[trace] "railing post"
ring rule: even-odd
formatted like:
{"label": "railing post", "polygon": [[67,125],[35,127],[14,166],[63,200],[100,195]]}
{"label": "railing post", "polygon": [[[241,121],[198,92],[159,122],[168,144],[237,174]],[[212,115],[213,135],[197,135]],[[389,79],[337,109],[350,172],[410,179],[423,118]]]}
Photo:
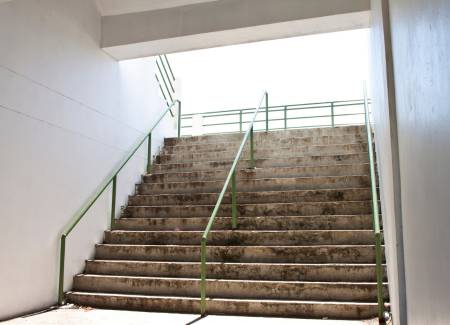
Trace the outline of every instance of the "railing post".
{"label": "railing post", "polygon": [[64,233],[61,237],[60,242],[60,258],[59,273],[59,277],[58,298],[58,305],[62,305],[64,301],[64,278],[65,250],[65,246],[66,236]]}
{"label": "railing post", "polygon": [[148,151],[147,169],[147,173],[151,173],[152,165],[152,154],[151,150],[152,142],[152,133],[150,132],[148,136]]}
{"label": "railing post", "polygon": [[205,315],[206,311],[206,239],[202,237],[201,244],[201,280],[200,287],[201,295],[200,308],[200,312],[202,316]]}
{"label": "railing post", "polygon": [[376,248],[376,267],[377,289],[377,295],[378,313],[378,317],[380,320],[383,319],[384,315],[383,287],[383,282],[382,259],[381,238],[381,234],[379,232],[375,234]]}
{"label": "railing post", "polygon": [[335,119],[334,112],[334,102],[331,102],[331,125],[334,129],[335,125],[335,124],[334,117]]}
{"label": "railing post", "polygon": [[286,131],[287,127],[287,106],[284,106],[284,128]]}
{"label": "railing post", "polygon": [[178,140],[181,136],[181,104],[182,106],[181,101],[178,101]]}
{"label": "railing post", "polygon": [[232,229],[236,229],[237,227],[237,199],[236,194],[237,196],[236,189],[236,171],[233,171],[232,178]]}
{"label": "railing post", "polygon": [[115,215],[116,201],[116,197],[117,179],[117,174],[113,177],[112,186],[112,194],[111,211],[111,215],[110,226],[111,230],[113,230],[115,223]]}
{"label": "railing post", "polygon": [[243,114],[242,110],[240,110],[239,117],[239,129],[241,134],[242,132],[242,116],[243,118],[242,114]]}
{"label": "railing post", "polygon": [[256,166],[254,158],[254,133],[253,126],[251,127],[250,136],[250,164],[251,168],[255,168]]}
{"label": "railing post", "polygon": [[266,91],[265,95],[266,111],[266,132],[268,132],[269,128],[269,114],[268,107],[269,109],[268,104],[268,94]]}

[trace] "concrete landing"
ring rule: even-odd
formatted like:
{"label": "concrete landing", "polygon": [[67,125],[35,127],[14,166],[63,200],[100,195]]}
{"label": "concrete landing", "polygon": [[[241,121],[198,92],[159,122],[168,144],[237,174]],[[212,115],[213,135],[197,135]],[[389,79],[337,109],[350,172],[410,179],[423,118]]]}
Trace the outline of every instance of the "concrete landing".
{"label": "concrete landing", "polygon": [[250,325],[252,324],[265,325],[273,324],[282,325],[370,325],[379,324],[376,320],[358,321],[324,320],[291,319],[281,318],[246,317],[226,316],[208,316],[200,320],[198,315],[187,314],[135,312],[131,311],[126,311],[106,310],[87,308],[76,308],[68,306],[59,309],[26,317],[17,318],[1,324],[8,325],[23,325],[27,324],[38,325],[123,325],[155,324],[178,325],[227,325],[231,324],[236,325]]}

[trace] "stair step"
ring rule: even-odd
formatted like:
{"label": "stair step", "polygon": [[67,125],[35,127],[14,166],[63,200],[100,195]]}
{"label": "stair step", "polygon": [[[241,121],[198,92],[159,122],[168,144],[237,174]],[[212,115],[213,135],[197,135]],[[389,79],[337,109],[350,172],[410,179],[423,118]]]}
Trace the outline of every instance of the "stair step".
{"label": "stair step", "polygon": [[[273,246],[323,245],[369,245],[375,243],[375,238],[372,230],[285,230],[281,231],[225,230],[211,231],[208,237],[208,243],[211,245],[234,246],[254,245]],[[129,244],[162,245],[199,245],[204,231],[123,231],[115,230],[113,231],[105,231],[105,244]]]}
{"label": "stair step", "polygon": [[[346,127],[324,128],[294,129],[278,131],[260,132],[254,132],[254,138],[255,142],[279,141],[283,139],[302,137],[339,136],[350,134],[351,135],[366,135],[365,126],[344,126]],[[183,137],[179,139],[177,138],[166,138],[163,145],[168,146],[199,143],[204,144],[209,144],[221,142],[232,142],[236,141],[238,142],[242,141],[243,133],[233,133],[229,134],[224,134],[195,136]]]}
{"label": "stair step", "polygon": [[[238,192],[237,196],[239,203],[243,204],[254,203],[282,203],[305,202],[349,201],[362,201],[371,199],[371,192],[370,188],[343,188],[341,189],[305,190],[252,192]],[[169,194],[147,195],[136,195],[129,197],[128,206],[149,206],[172,205],[215,205],[219,197],[219,193],[187,193],[183,194]],[[223,204],[231,204],[231,193],[227,192],[222,200]]]}
{"label": "stair step", "polygon": [[[375,262],[375,245],[346,245],[336,246],[318,245],[316,246],[207,246],[207,262],[214,262],[269,263],[369,263],[371,264]],[[200,245],[189,246],[185,245],[128,245],[106,244],[98,244],[96,247],[96,259],[121,260],[142,260],[165,261],[177,261],[196,262],[200,260]]]}
{"label": "stair step", "polygon": [[[369,302],[377,299],[376,283],[330,282],[271,281],[253,280],[232,280],[212,279],[208,278],[206,282],[207,296],[211,298],[264,299],[297,300],[347,301]],[[173,296],[198,297],[200,290],[200,279],[186,278],[170,278],[100,275],[81,274],[74,277],[74,290],[81,291],[138,294]]]}
{"label": "stair step", "polygon": [[[348,176],[329,176],[311,177],[283,178],[237,179],[236,181],[238,190],[247,192],[264,191],[276,191],[320,189],[347,188],[368,188],[370,184],[369,176],[365,175],[352,175]],[[137,186],[137,194],[148,194],[193,193],[216,192],[220,192],[224,184],[224,180],[202,181],[180,182],[158,183],[142,183]]]}
{"label": "stair step", "polygon": [[[255,157],[255,160],[257,168],[282,167],[302,166],[306,167],[308,166],[342,164],[351,164],[368,163],[368,152],[363,153],[353,154],[325,155],[315,155],[284,158],[273,156],[266,158]],[[213,159],[208,161],[185,162],[175,163],[168,163],[164,164],[158,163],[153,166],[152,171],[155,173],[174,171],[180,172],[183,171],[203,171],[221,169],[229,170],[234,159],[222,160],[217,160]],[[246,156],[242,156],[238,164],[238,169],[248,168],[251,167],[250,161]]]}
{"label": "stair step", "polygon": [[[267,149],[255,148],[254,155],[259,158],[264,158],[271,157],[275,155],[282,158],[312,155],[327,155],[350,154],[355,154],[367,152],[367,144],[359,144],[333,145],[301,147],[279,147],[275,149]],[[214,159],[225,160],[232,160],[236,157],[237,150],[226,150],[228,151],[211,152],[207,151],[199,152],[169,154],[162,153],[157,159],[158,163],[165,163],[197,161],[201,161]],[[249,149],[244,149],[242,156],[245,157],[250,157]]]}
{"label": "stair step", "polygon": [[[238,226],[240,230],[284,230],[289,229],[293,230],[297,229],[310,230],[364,230],[368,230],[372,229],[372,215],[320,215],[316,216],[272,216],[238,217]],[[177,218],[121,218],[115,221],[114,230],[199,230],[204,231],[209,220],[209,217]],[[231,229],[231,217],[216,217],[212,230]]]}
{"label": "stair step", "polygon": [[[320,166],[294,167],[279,167],[238,169],[235,175],[239,178],[247,178],[251,179],[266,178],[271,178],[275,177],[280,178],[303,177],[324,176],[369,175],[369,164],[334,164],[336,165]],[[203,181],[220,180],[224,181],[228,175],[229,169],[222,169],[220,170],[201,171],[181,172],[175,172],[155,173],[143,176],[143,181],[146,183],[157,182],[155,183],[190,181]]]}
{"label": "stair step", "polygon": [[[266,300],[222,299],[215,299],[207,299],[206,304],[208,314],[229,315],[251,315],[281,317],[298,317],[317,318],[344,319],[368,319],[377,316],[377,303],[336,302],[304,301],[292,300],[288,301],[278,300]],[[108,309],[121,309],[160,312],[193,313],[200,313],[200,298],[137,295],[77,292],[70,292],[66,294],[68,301],[75,304]]]}
{"label": "stair step", "polygon": [[[290,203],[268,203],[246,204],[238,204],[237,207],[238,216],[246,217],[255,216],[278,216],[283,215],[287,216],[298,215],[322,215],[369,214],[371,211],[371,201],[365,201],[320,202]],[[125,216],[135,218],[150,218],[152,217],[165,218],[210,217],[215,205],[195,205],[173,206],[131,206],[127,207],[124,213]],[[231,204],[222,204],[218,211],[217,216],[226,217],[231,217]]]}
{"label": "stair step", "polygon": [[[207,262],[206,272],[210,278],[227,279],[274,280],[275,281],[315,281],[324,282],[328,281],[333,282],[376,282],[375,264],[296,264],[240,263],[211,263]],[[169,277],[200,278],[200,262],[163,262],[141,261],[88,260],[86,263],[86,273],[91,274],[140,276],[157,277]],[[386,274],[384,280],[386,281]]]}
{"label": "stair step", "polygon": [[[338,144],[344,144],[367,143],[367,137],[362,134],[346,134],[344,135],[333,136],[325,135],[327,136],[307,137],[292,137],[288,138],[274,139],[271,141],[265,141],[259,138],[254,141],[254,143],[258,148],[267,149],[278,147],[295,146],[327,145]],[[239,140],[224,142],[217,142],[202,144],[204,143],[180,144],[173,146],[164,146],[164,152],[169,154],[181,152],[195,152],[207,150],[215,151],[234,150],[238,149],[242,140],[243,135]]]}

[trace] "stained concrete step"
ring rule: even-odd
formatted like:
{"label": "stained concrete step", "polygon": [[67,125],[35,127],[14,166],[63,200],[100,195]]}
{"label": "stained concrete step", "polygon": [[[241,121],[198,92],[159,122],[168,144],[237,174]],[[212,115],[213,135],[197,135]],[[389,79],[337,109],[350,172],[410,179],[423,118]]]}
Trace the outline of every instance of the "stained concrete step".
{"label": "stained concrete step", "polygon": [[[353,154],[325,155],[314,155],[283,158],[273,156],[266,158],[255,157],[256,168],[281,167],[291,167],[295,166],[300,167],[341,164],[353,164],[368,163],[368,152],[363,153]],[[157,164],[153,165],[152,172],[155,173],[167,172],[200,171],[216,170],[218,169],[229,170],[233,162],[234,156],[233,159],[221,160],[212,159],[209,161],[183,162],[177,163]],[[238,169],[251,168],[250,161],[247,156],[242,156],[238,164]]]}
{"label": "stained concrete step", "polygon": [[[215,279],[207,278],[206,283],[208,298],[262,299],[299,300],[344,301],[370,302],[377,300],[376,283],[370,282],[316,282],[282,281],[242,280],[235,280]],[[200,290],[200,280],[191,278],[171,278],[101,275],[80,274],[74,277],[73,289],[77,291],[136,294],[198,297]]]}
{"label": "stained concrete step", "polygon": [[[285,158],[292,157],[312,155],[328,155],[351,154],[355,154],[367,152],[367,144],[359,144],[331,145],[300,147],[280,147],[269,149],[265,149],[255,148],[254,155],[259,158],[267,158],[276,156]],[[207,151],[170,154],[164,154],[164,153],[157,157],[157,163],[169,163],[197,161],[214,160],[232,160],[236,157],[237,150],[226,150],[228,151],[211,152]],[[242,154],[243,157],[250,157],[249,150],[249,145],[247,145]]]}
{"label": "stained concrete step", "polygon": [[[371,212],[371,201],[343,201],[341,202],[331,202],[279,203],[237,204],[238,216],[248,217],[253,216],[280,216],[323,215],[367,214]],[[210,217],[215,205],[203,205],[175,206],[171,206],[128,206],[124,212],[124,216],[135,218],[150,218],[152,217],[165,218]],[[231,204],[222,204],[216,216],[227,217],[231,216]]]}
{"label": "stained concrete step", "polygon": [[[296,317],[342,319],[368,319],[377,316],[377,303],[334,302],[306,301],[291,300],[287,301],[277,299],[273,300],[263,299],[265,300],[223,299],[211,299],[207,298],[207,314],[250,315],[281,317]],[[190,313],[200,313],[200,299],[198,298],[119,294],[76,292],[70,292],[65,295],[69,302],[80,305],[109,309],[120,309],[146,311],[161,312]]]}
{"label": "stained concrete step", "polygon": [[[260,178],[271,178],[275,177],[279,178],[302,177],[325,176],[367,175],[369,174],[369,164],[339,164],[339,165],[296,167],[278,167],[238,169],[235,175],[239,178],[257,179]],[[216,169],[218,170],[202,171],[154,173],[143,177],[143,183],[149,183],[154,182],[158,183],[171,182],[206,181],[217,180],[225,180],[229,173],[229,169]]]}
{"label": "stained concrete step", "polygon": [[[356,282],[376,282],[375,264],[291,264],[259,263],[207,263],[206,272],[210,278],[225,279],[291,281]],[[89,274],[106,275],[141,276],[174,278],[172,277],[193,278],[200,278],[200,262],[169,262],[105,260],[87,260],[85,273]],[[384,281],[387,281],[385,270],[383,266],[384,274]]]}
{"label": "stained concrete step", "polygon": [[[278,139],[272,139],[269,141],[262,141],[266,139],[258,139],[254,142],[255,146],[262,149],[266,149],[278,147],[295,146],[327,145],[342,144],[367,143],[367,137],[362,134],[346,134],[344,135],[309,137],[297,137]],[[192,152],[205,151],[209,150],[214,151],[237,150],[240,145],[244,135],[237,141],[223,142],[207,143],[181,144],[173,146],[165,146],[163,151],[167,154],[172,154],[180,152]]]}
{"label": "stained concrete step", "polygon": [[[371,199],[371,190],[368,188],[345,188],[341,189],[305,190],[253,192],[238,192],[237,195],[239,204],[258,203],[281,203],[304,202],[348,201],[359,201]],[[148,195],[138,195],[130,196],[128,202],[128,206],[149,206],[172,205],[215,205],[219,197],[219,193],[188,193],[184,194],[170,194]],[[231,204],[231,193],[227,192],[224,197],[222,204]]]}
{"label": "stained concrete step", "polygon": [[[370,185],[370,180],[368,175],[350,175],[348,176],[329,176],[307,177],[285,178],[273,178],[247,179],[237,178],[236,182],[238,191],[246,192],[267,191],[279,191],[298,190],[321,189],[352,188],[368,188]],[[202,181],[180,182],[154,183],[144,183],[137,185],[137,194],[143,195],[146,194],[171,194],[217,192],[221,191],[224,184],[224,180],[218,180],[214,181]]]}
{"label": "stained concrete step", "polygon": [[[266,231],[260,230],[256,231],[248,230],[216,230],[209,233],[208,240],[209,245],[234,246],[252,245],[255,246],[287,246],[310,245],[369,245],[375,242],[374,234],[372,230],[296,230]],[[113,231],[105,231],[104,244],[111,244],[180,245],[199,245],[204,231],[123,231],[115,230]]]}
{"label": "stained concrete step", "polygon": [[[240,230],[282,230],[289,229],[293,230],[297,229],[310,230],[368,230],[372,229],[372,215],[319,215],[317,216],[268,216],[246,217],[239,217],[238,222],[238,226]],[[120,218],[115,223],[114,230],[180,230],[184,231],[189,230],[193,230],[204,231],[208,222],[210,216],[206,217],[182,218]],[[231,217],[217,217],[215,221],[212,229],[216,230],[231,229]]]}
{"label": "stained concrete step", "polygon": [[[347,127],[324,128],[294,129],[278,131],[260,132],[254,132],[254,140],[257,142],[265,142],[273,140],[277,141],[284,139],[303,137],[338,136],[349,135],[356,135],[365,136],[365,126],[345,126]],[[163,141],[165,146],[183,145],[200,143],[203,144],[208,144],[220,142],[231,142],[235,141],[237,142],[242,141],[242,134],[238,133],[232,133],[230,134],[223,134],[183,137],[179,139],[177,138],[167,138]]]}
{"label": "stained concrete step", "polygon": [[[317,246],[207,246],[207,262],[228,262],[251,263],[366,263],[373,264],[375,261],[375,245],[343,245],[337,246],[323,245]],[[97,244],[95,258],[97,259],[120,260],[141,260],[164,261],[175,261],[198,262],[200,259],[200,245],[127,245],[105,244]]]}

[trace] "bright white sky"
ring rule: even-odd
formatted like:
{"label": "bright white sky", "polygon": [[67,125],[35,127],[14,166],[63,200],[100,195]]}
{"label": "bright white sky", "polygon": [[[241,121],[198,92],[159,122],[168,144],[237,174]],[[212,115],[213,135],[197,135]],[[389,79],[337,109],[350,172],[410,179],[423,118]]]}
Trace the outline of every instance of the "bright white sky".
{"label": "bright white sky", "polygon": [[181,81],[182,89],[183,113],[190,113],[249,107],[256,107],[264,90],[269,91],[269,105],[294,104],[322,101],[362,99],[362,82],[369,79],[369,29],[356,30],[283,39],[172,54],[168,56],[176,78]]}

